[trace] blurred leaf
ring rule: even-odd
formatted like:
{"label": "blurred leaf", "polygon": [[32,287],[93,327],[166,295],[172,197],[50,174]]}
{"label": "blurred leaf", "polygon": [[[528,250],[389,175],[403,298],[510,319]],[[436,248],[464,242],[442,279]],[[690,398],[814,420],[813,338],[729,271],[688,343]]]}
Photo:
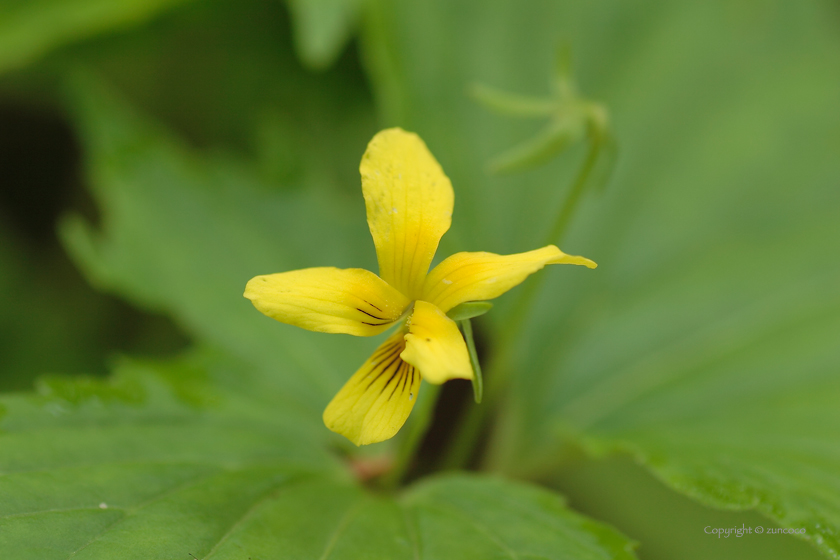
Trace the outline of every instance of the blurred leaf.
{"label": "blurred leaf", "polygon": [[81,40],[114,29],[123,28],[143,23],[159,13],[190,0],[1,0],[0,5],[0,72],[26,65],[53,49],[66,43]]}
{"label": "blurred leaf", "polygon": [[376,130],[370,93],[357,59],[345,55],[328,71],[315,74],[303,68],[294,53],[292,39],[294,22],[283,3],[258,0],[205,0],[186,6],[130,32],[100,38],[59,51],[43,65],[46,70],[63,74],[67,67],[80,64],[96,70],[137,108],[163,122],[193,145],[234,151],[258,157],[261,170],[271,179],[299,187],[304,181],[337,182],[358,192],[358,161],[365,144]]}
{"label": "blurred leaf", "polygon": [[[181,7],[140,26],[76,43],[56,50],[41,63],[3,77],[0,90],[13,115],[35,113],[45,99],[57,98],[56,76],[81,63],[103,75],[136,106],[178,132],[182,143],[254,157],[248,172],[263,190],[318,188],[326,199],[333,188],[359,197],[358,162],[365,145],[375,130],[372,105],[364,76],[353,57],[345,55],[331,71],[314,75],[301,67],[293,54],[288,10],[282,2],[207,0]],[[50,260],[16,250],[9,254],[10,264],[0,272],[12,284],[1,298],[4,311],[0,316],[0,361],[3,365],[2,384],[16,389],[31,386],[30,376],[45,371],[98,374],[107,371],[102,357],[117,349],[161,354],[181,345],[181,337],[172,337],[173,327],[160,316],[149,319],[113,298],[93,292],[57,244]],[[12,126],[3,129],[8,142],[5,159],[13,158],[23,177],[40,176],[55,163],[56,132],[26,128],[20,139]],[[54,228],[50,208],[68,205],[26,186],[34,214],[41,217],[43,236],[52,238]],[[71,159],[66,172],[76,185],[79,165]],[[51,110],[48,117],[58,121],[63,111]],[[77,196],[75,206],[90,207],[82,196]],[[364,228],[363,208],[356,224]],[[56,191],[47,179],[43,190]],[[33,157],[14,157],[22,150]],[[126,314],[132,322],[118,322]],[[348,267],[365,263],[348,261]],[[372,247],[366,239],[361,248]]]}
{"label": "blurred leaf", "polygon": [[[768,558],[798,560],[820,560],[824,558],[819,551],[804,541],[791,535],[768,533],[776,525],[754,511],[722,510],[705,506],[670,489],[648,471],[625,455],[593,460],[573,461],[556,474],[561,480],[559,488],[579,512],[613,525],[640,542],[639,555],[646,560],[762,560]],[[716,528],[755,528],[760,526],[767,531],[761,534],[745,532],[742,537],[732,534],[727,538],[704,532]],[[644,515],[639,514],[639,503],[646,505]]]}
{"label": "blurred leaf", "polygon": [[86,148],[89,178],[103,213],[101,234],[79,216],[69,216],[62,224],[61,233],[70,251],[95,285],[121,294],[140,306],[169,313],[193,336],[227,350],[264,373],[254,382],[264,384],[264,389],[301,409],[309,422],[319,425],[322,408],[377,342],[356,338],[311,333],[275,322],[258,313],[242,295],[246,281],[255,275],[317,265],[370,266],[374,251],[365,225],[362,196],[349,198],[326,187],[284,193],[273,190],[238,163],[221,157],[203,159],[122,105],[91,78],[79,75],[74,84],[74,104]]}
{"label": "blurred leaf", "polygon": [[[0,345],[0,391],[30,390],[36,376],[45,372],[65,372],[69,374],[104,375],[108,370],[107,358],[115,352],[128,350],[149,355],[170,354],[183,346],[182,338],[171,323],[164,319],[140,314],[112,298],[104,297],[93,290],[74,267],[55,238],[47,248],[42,248],[20,234],[4,227],[10,225],[6,220],[0,228]],[[12,188],[7,177],[3,188]]]}
{"label": "blurred leaf", "polygon": [[94,397],[102,401],[120,400],[126,402],[142,402],[145,395],[144,388],[132,378],[126,378],[110,379],[106,382],[101,379],[87,376],[64,376],[53,374],[38,378],[36,389],[42,395],[76,404]]}
{"label": "blurred leaf", "polygon": [[[840,234],[840,116],[835,105],[840,96],[840,45],[834,7],[827,3],[679,2],[646,1],[642,6],[603,1],[544,5],[479,2],[452,11],[447,2],[403,2],[380,14],[388,23],[372,29],[367,44],[387,48],[400,63],[373,69],[380,96],[405,95],[384,105],[405,108],[388,114],[392,121],[419,130],[452,178],[458,195],[453,224],[456,241],[500,252],[533,248],[551,219],[558,193],[579,164],[579,151],[514,179],[477,178],[482,161],[532,128],[481,114],[464,102],[464,84],[478,81],[517,91],[538,91],[560,35],[572,38],[582,89],[609,107],[623,149],[611,190],[579,215],[562,249],[592,257],[601,265],[595,274],[553,270],[518,360],[514,404],[499,423],[503,435],[494,444],[493,462],[502,469],[533,474],[556,465],[569,441],[583,441],[592,451],[629,450],[674,488],[717,507],[754,508],[787,527],[807,527],[807,538],[828,556],[840,555],[840,383],[840,302],[838,298]],[[505,328],[505,299],[487,319],[495,337]]]}
{"label": "blurred leaf", "polygon": [[305,64],[314,69],[322,69],[331,65],[338,56],[353,32],[360,9],[361,0],[287,0],[294,19],[295,41],[299,55]]}
{"label": "blurred leaf", "polygon": [[185,404],[170,391],[167,380],[184,368],[189,371],[208,368],[208,381],[220,370],[219,356],[198,352],[165,364],[124,362],[115,373],[116,381],[143,384],[146,394],[141,405],[100,399],[93,394],[71,403],[58,397],[6,396],[1,399],[10,411],[2,421],[0,476],[0,544],[5,554],[18,560],[187,558],[306,558],[445,558],[484,559],[501,554],[556,559],[633,559],[629,541],[617,532],[566,510],[561,499],[545,490],[501,480],[459,476],[427,481],[394,498],[370,493],[353,483],[296,423],[293,414],[264,401],[254,401],[229,386],[212,407],[196,407]]}

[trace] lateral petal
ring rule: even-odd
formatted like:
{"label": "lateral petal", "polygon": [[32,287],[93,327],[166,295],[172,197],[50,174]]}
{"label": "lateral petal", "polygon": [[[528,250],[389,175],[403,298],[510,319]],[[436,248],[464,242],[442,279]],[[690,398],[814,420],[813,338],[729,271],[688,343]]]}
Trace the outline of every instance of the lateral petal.
{"label": "lateral petal", "polygon": [[596,263],[584,257],[567,255],[552,244],[541,249],[510,255],[501,255],[484,252],[463,252],[452,255],[437,265],[426,278],[422,298],[435,304],[444,312],[464,302],[494,299],[520,283],[529,275],[541,269],[548,264],[571,264],[582,265],[592,268],[597,267]]}
{"label": "lateral petal", "polygon": [[381,277],[412,300],[417,299],[441,237],[450,228],[454,199],[454,195],[450,181],[424,143],[417,135],[398,128],[391,128],[380,132],[371,140],[361,161],[360,170],[369,226],[375,244]]}
{"label": "lateral petal", "polygon": [[379,334],[388,328],[399,318],[410,303],[402,294],[371,272],[363,269],[340,269],[332,267],[319,267],[254,277],[248,282],[244,295],[264,314],[279,321],[313,331],[368,336]]}
{"label": "lateral petal", "polygon": [[385,341],[340,390],[324,411],[323,418],[325,425],[331,430],[344,436],[358,446],[384,441],[394,436],[406,421],[417,399],[421,378],[415,368],[401,359],[400,354],[405,346],[404,331],[400,330]]}
{"label": "lateral petal", "polygon": [[405,350],[401,353],[402,359],[416,367],[427,382],[439,384],[453,378],[472,379],[473,372],[465,342],[455,322],[434,305],[425,301],[417,300],[415,304],[413,313],[407,321],[409,332],[405,336]]}

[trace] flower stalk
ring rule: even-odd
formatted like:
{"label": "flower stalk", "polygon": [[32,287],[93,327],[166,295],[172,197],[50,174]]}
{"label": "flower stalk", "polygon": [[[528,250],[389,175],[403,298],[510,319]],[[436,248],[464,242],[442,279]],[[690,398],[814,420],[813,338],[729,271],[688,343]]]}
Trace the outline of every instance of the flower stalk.
{"label": "flower stalk", "polygon": [[[469,408],[454,437],[448,452],[443,459],[442,468],[446,470],[465,468],[474,454],[477,442],[483,429],[499,405],[500,398],[509,384],[509,379],[516,346],[524,332],[524,328],[532,312],[536,298],[543,286],[545,278],[541,276],[525,286],[497,343],[495,352],[490,356],[484,401],[483,405]],[[548,237],[559,243],[564,236],[581,199],[591,173],[598,158],[599,146],[593,142],[572,187],[562,205]]]}
{"label": "flower stalk", "polygon": [[393,489],[399,486],[404,480],[409,471],[434,417],[434,412],[440,392],[440,385],[429,384],[425,389],[414,410],[405,435],[399,445],[393,466],[381,479],[382,486],[388,489]]}

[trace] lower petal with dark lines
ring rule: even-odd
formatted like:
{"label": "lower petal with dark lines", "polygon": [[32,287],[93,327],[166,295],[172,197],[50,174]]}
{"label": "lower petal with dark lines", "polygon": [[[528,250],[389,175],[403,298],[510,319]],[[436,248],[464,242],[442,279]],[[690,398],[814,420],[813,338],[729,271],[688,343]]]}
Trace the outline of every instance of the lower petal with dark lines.
{"label": "lower petal with dark lines", "polygon": [[331,430],[344,436],[357,445],[365,445],[386,440],[394,436],[406,421],[417,399],[421,378],[416,368],[399,358],[405,347],[404,332],[402,328],[385,341],[350,379],[328,405],[323,415],[325,425]]}

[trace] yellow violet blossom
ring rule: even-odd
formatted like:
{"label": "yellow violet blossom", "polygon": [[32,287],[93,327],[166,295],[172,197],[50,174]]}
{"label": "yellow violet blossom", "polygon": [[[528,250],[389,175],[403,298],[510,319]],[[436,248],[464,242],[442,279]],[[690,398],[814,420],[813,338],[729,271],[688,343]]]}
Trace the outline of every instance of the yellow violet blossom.
{"label": "yellow violet blossom", "polygon": [[374,242],[379,265],[379,276],[367,270],[322,267],[258,276],[249,281],[244,294],[260,312],[281,322],[314,331],[365,336],[378,335],[402,321],[401,325],[361,366],[328,405],[322,417],[327,427],[360,446],[392,438],[402,427],[417,400],[421,379],[437,385],[453,378],[472,379],[473,372],[465,342],[455,322],[445,314],[461,303],[488,300],[499,296],[548,264],[580,264],[594,269],[595,263],[586,258],[567,255],[552,245],[524,253],[504,255],[482,252],[463,252],[452,255],[428,271],[442,235],[450,228],[454,199],[451,183],[422,140],[415,134],[396,128],[381,131],[372,138],[362,159],[360,169],[368,223]]}

